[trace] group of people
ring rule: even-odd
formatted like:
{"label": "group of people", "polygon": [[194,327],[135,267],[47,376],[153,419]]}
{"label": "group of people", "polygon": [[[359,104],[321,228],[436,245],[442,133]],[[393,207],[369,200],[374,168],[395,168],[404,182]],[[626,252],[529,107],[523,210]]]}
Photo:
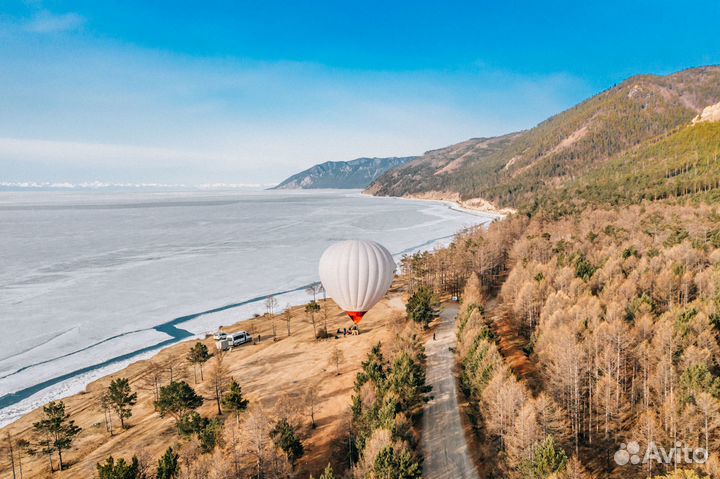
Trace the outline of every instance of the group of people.
{"label": "group of people", "polygon": [[339,339],[340,336],[347,336],[348,334],[353,335],[358,335],[359,333],[359,329],[357,325],[355,325],[350,328],[345,327],[337,329],[335,339]]}

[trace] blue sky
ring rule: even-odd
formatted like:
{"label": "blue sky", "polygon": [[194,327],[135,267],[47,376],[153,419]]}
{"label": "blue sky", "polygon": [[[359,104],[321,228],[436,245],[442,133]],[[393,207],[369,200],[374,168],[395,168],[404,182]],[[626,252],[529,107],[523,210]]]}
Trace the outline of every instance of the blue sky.
{"label": "blue sky", "polygon": [[0,4],[0,181],[81,181],[197,183],[271,183],[319,161],[415,154],[475,136],[488,136],[524,129],[636,73],[665,74],[693,66],[720,63],[720,3],[655,1],[619,2],[400,2],[352,1],[256,2],[25,1],[3,0]]}

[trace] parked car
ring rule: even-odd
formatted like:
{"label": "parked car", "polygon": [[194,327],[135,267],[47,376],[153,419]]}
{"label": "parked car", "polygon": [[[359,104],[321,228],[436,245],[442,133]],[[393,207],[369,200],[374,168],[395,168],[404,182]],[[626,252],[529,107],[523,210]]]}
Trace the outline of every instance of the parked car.
{"label": "parked car", "polygon": [[252,342],[252,338],[251,334],[245,331],[240,331],[227,336],[232,342],[231,344],[233,347],[241,345],[248,342]]}
{"label": "parked car", "polygon": [[219,330],[213,335],[214,339],[218,341],[224,339],[228,336],[225,332]]}

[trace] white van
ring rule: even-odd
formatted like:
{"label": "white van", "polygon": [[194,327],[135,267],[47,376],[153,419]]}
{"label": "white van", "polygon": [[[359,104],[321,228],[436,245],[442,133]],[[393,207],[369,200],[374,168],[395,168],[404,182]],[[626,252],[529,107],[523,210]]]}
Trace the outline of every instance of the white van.
{"label": "white van", "polygon": [[216,341],[216,348],[219,350],[224,351],[241,345],[252,341],[252,336],[248,332],[244,331],[239,331],[239,332],[228,334],[224,337]]}
{"label": "white van", "polygon": [[244,331],[240,331],[235,333],[229,334],[227,338],[233,347],[241,345],[248,342],[252,342],[252,337],[249,332]]}

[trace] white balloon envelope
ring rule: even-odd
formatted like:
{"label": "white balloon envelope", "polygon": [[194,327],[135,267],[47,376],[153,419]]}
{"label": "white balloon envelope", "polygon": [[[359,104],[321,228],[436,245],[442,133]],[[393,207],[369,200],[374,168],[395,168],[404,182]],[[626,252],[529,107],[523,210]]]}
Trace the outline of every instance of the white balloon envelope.
{"label": "white balloon envelope", "polygon": [[369,240],[348,240],[336,243],[327,248],[320,258],[319,267],[319,273],[322,284],[327,293],[350,317],[356,324],[360,322],[364,314],[383,298],[393,281],[396,265],[389,251],[379,243]]}

